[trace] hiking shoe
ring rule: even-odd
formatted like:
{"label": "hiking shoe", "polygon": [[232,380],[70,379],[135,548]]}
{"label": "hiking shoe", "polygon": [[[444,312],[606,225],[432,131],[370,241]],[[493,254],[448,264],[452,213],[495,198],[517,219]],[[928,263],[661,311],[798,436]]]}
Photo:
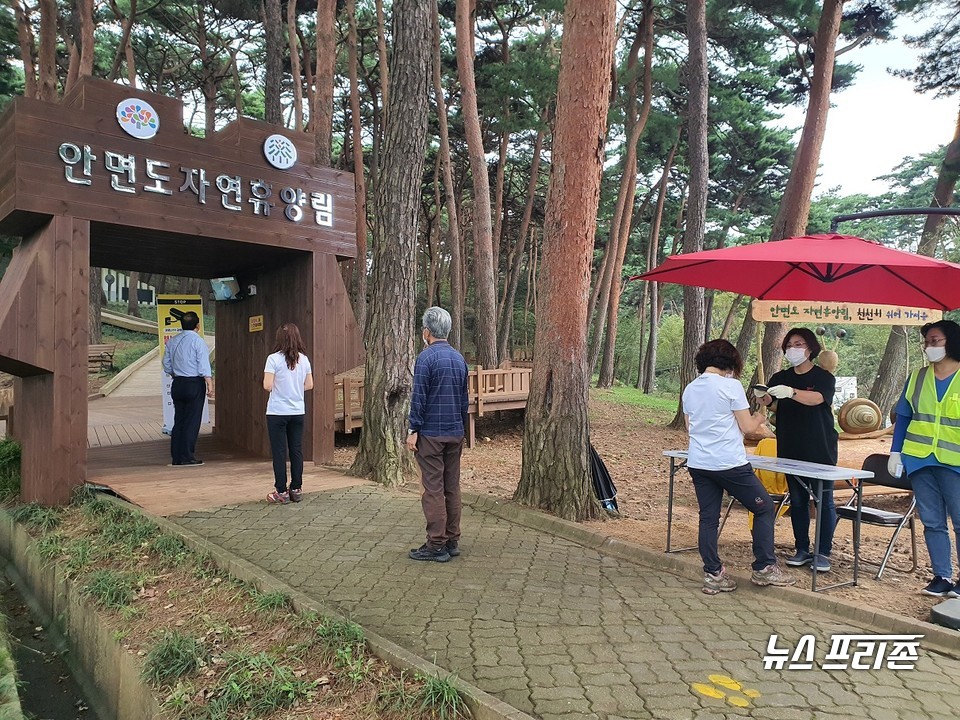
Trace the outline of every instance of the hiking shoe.
{"label": "hiking shoe", "polygon": [[424,544],[419,548],[410,550],[409,557],[415,560],[425,561],[446,562],[450,560],[451,556],[444,546],[437,548],[431,548]]}
{"label": "hiking shoe", "polygon": [[767,586],[771,585],[778,586],[789,586],[794,584],[795,580],[784,572],[780,565],[775,563],[770,565],[763,569],[752,571],[751,580],[754,584],[761,586]]}
{"label": "hiking shoe", "polygon": [[267,502],[273,504],[287,504],[290,502],[290,498],[287,492],[280,493],[275,491],[270,493],[266,496]]}
{"label": "hiking shoe", "polygon": [[951,581],[943,578],[939,576],[935,576],[931,582],[924,588],[920,592],[925,595],[939,597],[948,597],[951,593],[956,591],[956,589]]}
{"label": "hiking shoe", "polygon": [[736,589],[737,585],[735,581],[727,575],[726,569],[722,567],[720,571],[716,574],[704,572],[702,592],[708,595],[715,595],[724,592],[730,592]]}
{"label": "hiking shoe", "polygon": [[787,566],[794,567],[800,567],[813,563],[813,555],[806,551],[797,551],[795,555],[786,559],[784,561]]}
{"label": "hiking shoe", "polygon": [[832,566],[828,556],[818,555],[815,561],[811,561],[811,570],[818,572],[829,572]]}
{"label": "hiking shoe", "polygon": [[460,556],[461,552],[459,548],[459,540],[449,540],[445,543],[444,548],[448,553],[451,557],[455,557]]}
{"label": "hiking shoe", "polygon": [[290,502],[298,503],[302,501],[302,489],[291,489],[289,492],[289,498]]}

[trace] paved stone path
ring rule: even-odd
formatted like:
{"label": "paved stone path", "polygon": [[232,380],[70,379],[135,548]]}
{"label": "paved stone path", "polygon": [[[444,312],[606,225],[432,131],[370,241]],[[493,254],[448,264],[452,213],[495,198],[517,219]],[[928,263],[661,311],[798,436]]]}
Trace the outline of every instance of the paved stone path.
{"label": "paved stone path", "polygon": [[[377,633],[531,715],[546,720],[672,719],[745,717],[819,720],[823,718],[958,718],[960,714],[960,661],[926,650],[921,642],[915,669],[825,670],[822,666],[834,634],[879,632],[778,598],[784,593],[774,587],[755,592],[747,588],[714,597],[703,596],[696,579],[605,555],[572,542],[469,507],[464,509],[462,555],[445,564],[410,561],[405,552],[422,542],[423,524],[418,496],[368,486],[305,495],[300,505],[275,506],[253,503],[190,513],[173,520]],[[793,651],[806,633],[815,636],[814,669],[764,669],[763,657],[771,634],[780,634],[780,645]]]}

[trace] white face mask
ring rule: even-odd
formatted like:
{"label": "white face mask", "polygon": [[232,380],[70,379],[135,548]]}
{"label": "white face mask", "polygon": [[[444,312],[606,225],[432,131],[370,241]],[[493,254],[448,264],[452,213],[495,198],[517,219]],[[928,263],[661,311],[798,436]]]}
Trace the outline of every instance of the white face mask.
{"label": "white face mask", "polygon": [[930,362],[935,363],[943,360],[946,356],[946,352],[945,347],[931,347],[933,346],[925,348],[925,355]]}
{"label": "white face mask", "polygon": [[785,357],[790,364],[795,367],[803,363],[807,358],[807,349],[796,347],[788,347],[785,353]]}

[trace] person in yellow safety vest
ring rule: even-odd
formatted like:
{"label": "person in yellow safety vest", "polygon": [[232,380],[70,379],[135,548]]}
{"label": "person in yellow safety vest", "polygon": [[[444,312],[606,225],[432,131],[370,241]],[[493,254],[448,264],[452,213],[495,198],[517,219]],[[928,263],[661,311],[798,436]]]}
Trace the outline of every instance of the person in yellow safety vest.
{"label": "person in yellow safety vest", "polygon": [[951,320],[942,320],[921,326],[924,353],[930,364],[910,374],[896,409],[896,420],[888,468],[889,473],[897,477],[905,471],[911,481],[920,518],[924,526],[924,537],[930,558],[934,578],[920,593],[940,597],[960,597],[960,579],[954,584],[951,543],[946,519],[950,516],[960,554],[960,380],[957,372],[960,367],[960,325]]}

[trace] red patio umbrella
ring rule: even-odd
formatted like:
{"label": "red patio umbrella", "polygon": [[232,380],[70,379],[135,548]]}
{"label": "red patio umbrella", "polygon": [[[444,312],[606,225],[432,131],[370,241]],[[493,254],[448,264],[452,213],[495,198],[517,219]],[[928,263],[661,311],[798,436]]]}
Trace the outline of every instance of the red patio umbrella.
{"label": "red patio umbrella", "polygon": [[670,256],[659,266],[635,278],[724,290],[766,300],[822,301],[889,304],[948,310],[960,307],[960,265],[908,252],[888,248],[876,242],[849,235],[824,234],[790,238],[785,240]]}

